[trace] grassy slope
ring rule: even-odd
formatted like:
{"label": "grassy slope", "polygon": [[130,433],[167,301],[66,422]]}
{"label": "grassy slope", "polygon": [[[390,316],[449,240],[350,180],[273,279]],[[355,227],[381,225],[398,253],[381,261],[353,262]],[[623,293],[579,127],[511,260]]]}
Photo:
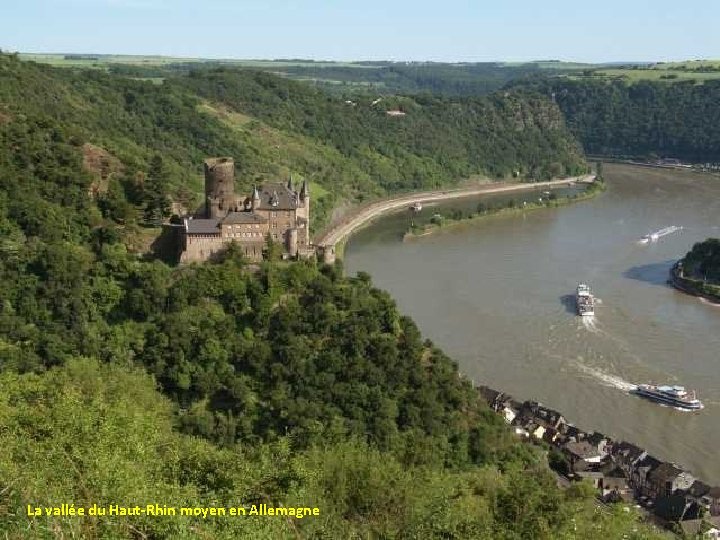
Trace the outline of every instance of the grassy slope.
{"label": "grassy slope", "polygon": [[[260,162],[269,164],[266,172],[259,172],[240,183],[242,188],[250,188],[251,183],[264,181],[279,177],[285,178],[293,173],[293,179],[302,180],[306,178],[325,178],[331,176],[336,168],[349,171],[352,176],[363,180],[365,184],[369,184],[370,180],[367,174],[348,158],[332,147],[313,140],[302,135],[276,129],[253,117],[237,112],[222,104],[205,101],[198,105],[199,112],[219,120],[224,125],[230,128],[248,150]],[[333,190],[331,186],[311,181],[311,192],[313,203],[313,215],[321,222],[325,221],[333,207],[339,204],[348,196]],[[371,191],[367,195],[378,195],[380,191]]]}

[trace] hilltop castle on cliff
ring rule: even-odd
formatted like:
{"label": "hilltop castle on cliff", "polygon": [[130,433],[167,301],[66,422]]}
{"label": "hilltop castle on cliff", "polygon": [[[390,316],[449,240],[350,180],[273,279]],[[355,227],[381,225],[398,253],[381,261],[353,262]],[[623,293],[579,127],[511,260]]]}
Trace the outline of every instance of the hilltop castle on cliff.
{"label": "hilltop castle on cliff", "polygon": [[309,229],[310,219],[310,194],[307,182],[303,181],[299,191],[293,186],[292,177],[285,183],[272,183],[255,187],[249,196],[236,195],[234,191],[234,162],[231,157],[209,158],[204,162],[205,180],[205,207],[203,216],[184,219],[181,235],[181,262],[197,262],[207,260],[228,247],[229,243],[236,243],[247,258],[256,261],[261,260],[269,240],[282,246],[284,257],[306,257],[312,254]]}

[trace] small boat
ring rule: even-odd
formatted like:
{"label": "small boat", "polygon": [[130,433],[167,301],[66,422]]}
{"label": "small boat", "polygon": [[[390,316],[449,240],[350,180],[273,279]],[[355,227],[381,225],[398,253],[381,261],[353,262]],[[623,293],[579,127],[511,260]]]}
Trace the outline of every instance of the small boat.
{"label": "small boat", "polygon": [[410,209],[415,212],[420,212],[422,209],[423,208],[421,203],[419,202],[415,202],[411,207]]}
{"label": "small boat", "polygon": [[649,384],[638,384],[631,392],[631,393],[664,405],[668,405],[681,410],[686,410],[690,411],[704,409],[703,403],[698,399],[695,391],[688,393],[683,386],[673,385],[675,386],[665,385],[660,386]]}
{"label": "small boat", "polygon": [[662,237],[673,233],[682,229],[682,227],[676,226],[670,226],[648,234],[642,236],[640,240],[641,243],[649,243],[658,241]]}

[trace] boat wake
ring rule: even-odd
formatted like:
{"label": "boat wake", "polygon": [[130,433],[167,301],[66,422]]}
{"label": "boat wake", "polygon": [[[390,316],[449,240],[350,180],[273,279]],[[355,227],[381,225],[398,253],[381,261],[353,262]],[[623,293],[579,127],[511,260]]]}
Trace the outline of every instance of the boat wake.
{"label": "boat wake", "polygon": [[677,226],[673,225],[668,227],[663,228],[643,236],[637,243],[640,244],[647,244],[652,243],[657,241],[664,236],[671,234],[684,228],[681,226]]}
{"label": "boat wake", "polygon": [[594,316],[583,316],[581,319],[583,327],[591,332],[596,333],[600,332],[597,327],[596,320]]}
{"label": "boat wake", "polygon": [[578,362],[577,367],[581,372],[597,380],[606,386],[618,389],[627,392],[637,389],[637,386],[617,376],[609,374],[597,369],[586,366]]}

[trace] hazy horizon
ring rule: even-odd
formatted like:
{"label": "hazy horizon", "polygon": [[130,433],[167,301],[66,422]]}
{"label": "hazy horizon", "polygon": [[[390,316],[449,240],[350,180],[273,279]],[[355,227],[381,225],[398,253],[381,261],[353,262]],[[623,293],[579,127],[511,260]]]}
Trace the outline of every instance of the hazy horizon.
{"label": "hazy horizon", "polygon": [[0,26],[0,49],[28,53],[144,55],[210,59],[308,59],[338,61],[526,62],[545,59],[584,63],[659,62],[720,57],[720,37],[713,25],[720,17],[720,4],[708,3],[697,9],[669,0],[656,0],[650,9],[619,0],[608,0],[601,5],[580,5],[569,0],[540,3],[524,0],[503,4],[454,0],[432,6],[407,0],[397,0],[392,3],[370,0],[363,3],[337,2],[329,6],[317,0],[294,1],[290,0],[207,0],[202,3],[189,0],[28,0],[5,6]]}
{"label": "hazy horizon", "polygon": [[0,47],[3,53],[27,55],[78,55],[116,57],[150,57],[185,60],[230,61],[247,61],[270,62],[293,61],[323,63],[353,63],[376,62],[411,63],[419,64],[426,63],[465,64],[472,63],[498,63],[515,64],[556,62],[595,65],[607,65],[650,64],[695,61],[720,61],[720,54],[716,57],[690,58],[639,59],[623,60],[608,60],[588,61],[571,58],[543,58],[529,57],[525,59],[508,59],[450,60],[423,59],[373,58],[326,58],[295,56],[271,57],[192,56],[179,56],[149,52],[145,53],[104,52],[68,50],[59,51],[49,50],[11,50]]}

